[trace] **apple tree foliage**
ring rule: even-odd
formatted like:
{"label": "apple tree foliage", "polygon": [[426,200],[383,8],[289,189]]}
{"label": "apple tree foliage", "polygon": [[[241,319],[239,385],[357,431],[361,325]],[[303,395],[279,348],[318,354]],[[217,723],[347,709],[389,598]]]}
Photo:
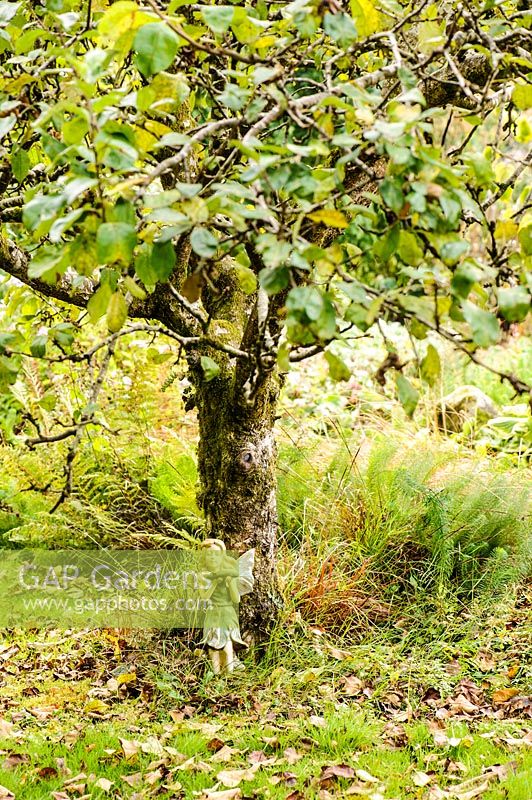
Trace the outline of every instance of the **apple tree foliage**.
{"label": "apple tree foliage", "polygon": [[[323,351],[334,379],[346,379],[350,371],[328,345],[358,336],[380,320],[401,322],[420,343],[421,377],[433,383],[440,370],[438,350],[425,339],[433,330],[477,362],[487,361],[481,350],[499,343],[503,329],[526,320],[532,291],[532,205],[530,197],[531,17],[526,4],[515,0],[466,0],[460,3],[394,0],[258,0],[232,3],[149,0],[24,0],[0,3],[0,267],[3,272],[0,344],[0,392],[7,397],[26,358],[84,366],[96,359],[101,371],[131,330],[161,332],[185,352],[205,383],[215,382],[232,369],[243,401],[251,407],[268,377]],[[45,436],[38,429],[34,442],[78,438],[93,419],[103,372],[78,416]],[[418,392],[396,363],[396,388],[407,413],[414,413]],[[88,352],[80,346],[82,334],[92,324],[101,338]],[[518,393],[531,390],[517,374],[500,372]]]}

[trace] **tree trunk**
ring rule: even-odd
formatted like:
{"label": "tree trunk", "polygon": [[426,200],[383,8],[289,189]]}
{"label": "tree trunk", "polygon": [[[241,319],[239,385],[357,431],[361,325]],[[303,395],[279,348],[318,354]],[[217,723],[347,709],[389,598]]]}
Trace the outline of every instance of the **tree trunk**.
{"label": "tree trunk", "polygon": [[276,570],[276,555],[278,526],[276,504],[275,443],[273,430],[280,382],[275,371],[264,379],[252,405],[248,404],[235,378],[235,371],[231,370],[208,382],[196,382],[196,404],[198,411],[200,437],[198,451],[198,461],[200,481],[199,503],[205,513],[208,535],[223,540],[228,548],[240,554],[255,547],[254,589],[251,595],[243,598],[240,609],[240,618],[243,633],[256,643],[263,641],[279,610]]}

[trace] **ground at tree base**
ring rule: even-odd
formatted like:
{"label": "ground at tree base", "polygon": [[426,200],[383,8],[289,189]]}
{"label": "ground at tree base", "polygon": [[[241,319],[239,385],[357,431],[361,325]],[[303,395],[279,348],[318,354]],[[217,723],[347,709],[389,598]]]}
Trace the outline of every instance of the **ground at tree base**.
{"label": "ground at tree base", "polygon": [[164,634],[118,630],[66,632],[14,631],[4,633],[0,646],[1,704],[0,731],[0,798],[22,800],[74,800],[96,798],[229,800],[233,798],[267,798],[289,800],[354,797],[385,798],[527,800],[532,796],[532,703],[529,696],[530,598],[522,591],[480,619],[466,613],[460,625],[450,618],[445,639],[417,641],[406,630],[401,641],[378,633],[352,648],[294,619],[282,635],[299,637],[297,648],[281,638],[261,665],[248,664],[247,673],[213,679],[205,657]]}

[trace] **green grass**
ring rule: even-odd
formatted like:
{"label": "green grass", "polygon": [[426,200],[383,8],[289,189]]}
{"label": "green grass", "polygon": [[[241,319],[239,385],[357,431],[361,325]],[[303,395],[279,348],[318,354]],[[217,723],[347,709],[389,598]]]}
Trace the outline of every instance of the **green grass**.
{"label": "green grass", "polygon": [[[252,775],[238,782],[245,796],[263,796],[278,800],[297,788],[310,798],[320,798],[322,768],[333,765],[348,765],[358,772],[354,778],[339,778],[331,782],[336,797],[355,784],[372,789],[386,798],[420,797],[420,791],[413,781],[414,772],[422,772],[429,776],[430,784],[445,789],[456,783],[476,778],[492,766],[515,762],[511,772],[502,782],[496,782],[485,796],[491,799],[528,800],[532,757],[519,747],[505,745],[501,737],[509,731],[517,732],[517,724],[482,725],[472,731],[464,723],[448,725],[445,731],[449,737],[460,737],[463,743],[457,746],[437,746],[425,722],[405,726],[405,745],[391,748],[386,742],[383,724],[365,718],[361,711],[346,708],[325,713],[319,727],[303,717],[268,724],[240,717],[217,716],[218,727],[214,735],[206,731],[212,723],[212,717],[176,723],[151,721],[143,717],[134,723],[96,721],[81,723],[75,740],[72,731],[31,731],[15,742],[6,738],[0,744],[6,755],[20,754],[27,760],[18,766],[5,768],[0,765],[0,783],[15,794],[18,800],[48,800],[51,792],[63,790],[64,781],[83,772],[88,778],[79,778],[91,799],[109,795],[93,785],[100,777],[112,781],[111,797],[130,797],[134,791],[122,778],[140,773],[139,786],[148,789],[151,780],[160,798],[184,797],[192,798],[196,792],[217,787],[217,776],[221,771],[244,770],[251,768],[250,753],[260,751],[267,762]],[[141,746],[129,759],[125,759],[120,740],[139,742]],[[213,761],[213,747],[219,749],[223,743],[231,749],[227,761]],[[163,769],[160,775],[155,771],[162,761]],[[497,742],[483,737],[487,731]],[[142,743],[152,752],[142,752]],[[67,735],[67,742],[61,739],[62,733]]]}

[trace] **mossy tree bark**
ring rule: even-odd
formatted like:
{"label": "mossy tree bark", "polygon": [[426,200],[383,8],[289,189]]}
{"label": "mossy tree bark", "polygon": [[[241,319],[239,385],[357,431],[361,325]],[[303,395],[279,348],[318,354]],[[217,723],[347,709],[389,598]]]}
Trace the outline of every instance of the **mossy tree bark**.
{"label": "mossy tree bark", "polygon": [[[255,548],[254,591],[242,600],[240,614],[242,633],[255,643],[262,642],[279,614],[279,602],[276,563],[278,525],[276,502],[276,450],[274,432],[277,405],[282,379],[274,365],[257,373],[257,364],[252,359],[244,361],[208,347],[189,353],[189,374],[195,390],[194,402],[197,410],[199,426],[198,465],[200,483],[197,501],[205,514],[207,535],[224,541],[227,548],[241,555],[251,548]],[[202,300],[212,319],[214,332],[228,344],[248,350],[248,343],[257,337],[257,316],[256,299],[244,294],[235,279],[231,264],[226,267],[220,266],[216,281],[216,292],[210,295],[205,286],[202,292]],[[206,355],[215,360],[221,371],[208,381],[201,366],[201,355]],[[250,383],[254,389],[250,398]]]}
{"label": "mossy tree bark", "polygon": [[208,535],[222,539],[229,549],[241,554],[255,547],[255,586],[252,594],[243,600],[240,611],[242,630],[256,642],[260,641],[276,618],[278,611],[276,567],[277,523],[274,425],[279,383],[276,375],[270,375],[265,381],[253,406],[248,406],[240,393],[234,378],[217,378],[197,388],[196,397],[198,412],[200,438],[198,452],[200,483],[199,502],[205,513]]}

